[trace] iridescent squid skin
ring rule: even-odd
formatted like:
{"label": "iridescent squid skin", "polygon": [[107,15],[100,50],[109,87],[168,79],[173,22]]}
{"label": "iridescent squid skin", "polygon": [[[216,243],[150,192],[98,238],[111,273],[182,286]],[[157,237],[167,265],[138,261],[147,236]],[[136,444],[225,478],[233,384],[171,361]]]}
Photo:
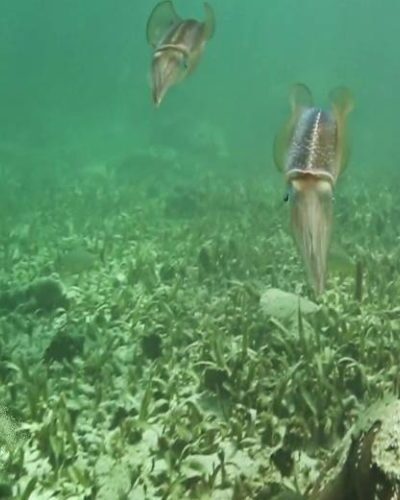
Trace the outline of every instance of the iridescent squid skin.
{"label": "iridescent squid skin", "polygon": [[332,110],[327,110],[314,106],[311,93],[307,87],[298,83],[293,89],[291,98],[292,114],[288,122],[276,138],[274,146],[274,156],[275,162],[284,175],[288,188],[288,193],[284,199],[290,201],[292,231],[306,268],[309,279],[317,296],[324,291],[327,271],[327,258],[331,234],[333,215],[333,191],[337,180],[346,162],[347,153],[345,127],[347,114],[352,110],[352,99],[349,91],[344,88],[335,89],[330,95]]}
{"label": "iridescent squid skin", "polygon": [[287,181],[309,174],[325,179],[333,184],[335,183],[335,174],[337,171],[336,159],[337,141],[337,130],[336,121],[332,113],[323,110],[319,108],[310,108],[304,110],[299,117],[297,125],[295,129],[288,153],[286,176]]}

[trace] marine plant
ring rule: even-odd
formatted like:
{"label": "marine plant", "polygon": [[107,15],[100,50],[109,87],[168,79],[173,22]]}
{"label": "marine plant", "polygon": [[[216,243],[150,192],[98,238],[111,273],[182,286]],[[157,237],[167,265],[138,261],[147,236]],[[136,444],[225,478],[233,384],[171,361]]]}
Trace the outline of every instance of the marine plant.
{"label": "marine plant", "polygon": [[[27,499],[194,498],[268,499],[278,495],[302,495],[326,462],[335,443],[340,441],[356,416],[366,405],[387,393],[400,394],[400,376],[398,372],[400,313],[397,301],[400,291],[398,237],[394,223],[399,207],[397,191],[388,189],[377,194],[368,187],[341,189],[337,213],[341,232],[334,232],[333,240],[362,265],[362,294],[357,294],[356,264],[349,274],[333,272],[326,291],[310,314],[295,305],[295,314],[283,315],[265,307],[261,298],[272,288],[305,299],[312,296],[303,278],[302,267],[292,246],[276,190],[255,179],[237,179],[233,174],[206,172],[187,187],[175,186],[173,177],[157,195],[148,199],[149,190],[158,187],[154,176],[131,184],[114,182],[113,189],[107,189],[101,180],[63,180],[61,171],[58,190],[20,197],[7,177],[1,187],[3,214],[0,236],[4,246],[0,254],[2,291],[21,289],[51,276],[68,301],[41,308],[0,307],[0,400],[14,421],[16,439],[7,444],[0,440],[0,491],[3,497]],[[82,273],[58,276],[56,263],[63,245],[78,242],[99,260]],[[181,216],[175,208],[183,209],[196,192],[196,208]],[[16,206],[15,213],[6,212],[6,206]],[[166,210],[173,199],[175,210]]]}

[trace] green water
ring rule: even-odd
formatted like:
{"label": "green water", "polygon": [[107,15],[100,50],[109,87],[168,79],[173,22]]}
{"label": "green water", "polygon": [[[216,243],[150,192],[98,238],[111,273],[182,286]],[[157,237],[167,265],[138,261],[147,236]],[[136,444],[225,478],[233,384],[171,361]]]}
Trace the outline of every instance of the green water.
{"label": "green water", "polygon": [[[173,135],[169,141],[169,123],[175,129],[202,119],[224,130],[230,145],[246,164],[264,168],[268,177],[271,160],[271,140],[287,109],[288,89],[293,82],[301,81],[310,86],[319,102],[323,102],[332,87],[343,83],[355,93],[357,109],[352,118],[354,144],[353,168],[361,177],[366,170],[395,169],[398,159],[396,136],[399,67],[396,41],[397,3],[387,0],[384,5],[362,0],[292,1],[253,2],[250,8],[242,2],[216,0],[213,4],[217,19],[217,31],[195,76],[170,94],[160,110],[155,111],[150,104],[150,90],[148,81],[150,52],[143,32],[151,4],[143,1],[91,2],[72,0],[67,2],[3,1],[0,52],[1,61],[0,104],[2,111],[2,144],[12,147],[39,150],[48,154],[66,150],[97,158],[153,143],[154,134],[173,146],[180,140]],[[201,2],[176,1],[176,8],[182,15],[202,18]]]}
{"label": "green water", "polygon": [[[400,157],[398,122],[400,64],[398,58],[398,4],[393,0],[378,3],[371,0],[212,0],[217,27],[194,74],[168,92],[159,109],[152,105],[150,78],[151,50],[146,41],[145,26],[155,2],[140,0],[2,0],[0,27],[0,499],[203,500],[321,499],[307,494],[325,479],[319,475],[357,416],[384,396],[399,397],[400,278],[398,164]],[[335,192],[334,225],[326,292],[316,299],[290,233],[282,176],[272,163],[273,136],[290,114],[289,91],[294,82],[304,82],[313,92],[316,103],[328,106],[328,91],[341,84],[352,89],[356,106],[348,119],[352,159]],[[398,481],[399,424],[396,403],[361,420],[357,432],[369,432],[369,425],[382,421],[381,436],[390,428],[392,459],[389,480],[393,495]],[[176,0],[175,7],[182,17],[204,18],[201,1]],[[353,500],[365,499],[350,478],[344,487]],[[374,477],[365,486],[372,495]],[[335,494],[326,500],[350,500]]]}

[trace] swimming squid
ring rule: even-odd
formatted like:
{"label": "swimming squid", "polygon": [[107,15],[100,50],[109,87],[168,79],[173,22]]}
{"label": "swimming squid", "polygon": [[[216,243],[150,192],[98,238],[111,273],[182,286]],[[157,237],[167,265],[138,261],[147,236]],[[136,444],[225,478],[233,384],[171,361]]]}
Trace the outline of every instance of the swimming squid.
{"label": "swimming squid", "polygon": [[304,261],[308,277],[317,296],[324,291],[327,271],[327,260],[333,221],[333,193],[338,178],[346,166],[348,157],[348,147],[346,135],[346,123],[348,114],[353,108],[353,99],[350,91],[344,87],[335,88],[330,94],[331,109],[327,110],[314,106],[311,92],[304,84],[296,84],[291,91],[291,117],[276,138],[274,145],[274,159],[277,166],[284,174],[288,189],[285,200],[290,202],[291,222],[294,238]]}
{"label": "swimming squid", "polygon": [[151,73],[153,102],[158,107],[164,98],[169,88],[183,80],[195,70],[203,53],[206,43],[213,36],[215,29],[215,20],[213,11],[209,3],[204,3],[205,15],[204,22],[191,19],[184,20],[177,14],[171,1],[167,0],[157,4],[150,15],[147,25],[147,41],[153,49]]}

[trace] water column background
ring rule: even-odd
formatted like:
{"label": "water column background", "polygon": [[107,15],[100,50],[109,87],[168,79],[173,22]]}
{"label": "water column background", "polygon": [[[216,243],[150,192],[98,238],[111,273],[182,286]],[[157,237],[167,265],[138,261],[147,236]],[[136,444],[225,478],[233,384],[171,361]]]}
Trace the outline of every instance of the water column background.
{"label": "water column background", "polygon": [[[378,3],[371,0],[303,0],[255,0],[251,2],[216,0],[212,2],[217,17],[217,30],[195,75],[178,88],[172,90],[159,110],[153,109],[150,98],[149,77],[150,50],[146,43],[145,28],[147,18],[155,2],[140,0],[95,1],[3,0],[0,24],[0,93],[1,127],[0,144],[3,149],[34,151],[56,157],[67,151],[85,161],[123,154],[131,149],[151,147],[162,136],[163,143],[179,148],[179,127],[198,120],[206,120],[223,130],[232,151],[246,169],[265,169],[265,175],[275,179],[272,163],[271,146],[275,132],[289,112],[288,93],[292,82],[300,81],[309,85],[318,103],[328,104],[327,94],[333,86],[345,84],[354,91],[357,106],[352,118],[353,151],[352,162],[353,178],[368,175],[381,178],[383,171],[396,173],[400,154],[400,146],[397,136],[400,103],[398,90],[400,77],[397,38],[398,4],[393,0]],[[174,3],[181,16],[199,18],[203,15],[202,2],[181,0]]]}

